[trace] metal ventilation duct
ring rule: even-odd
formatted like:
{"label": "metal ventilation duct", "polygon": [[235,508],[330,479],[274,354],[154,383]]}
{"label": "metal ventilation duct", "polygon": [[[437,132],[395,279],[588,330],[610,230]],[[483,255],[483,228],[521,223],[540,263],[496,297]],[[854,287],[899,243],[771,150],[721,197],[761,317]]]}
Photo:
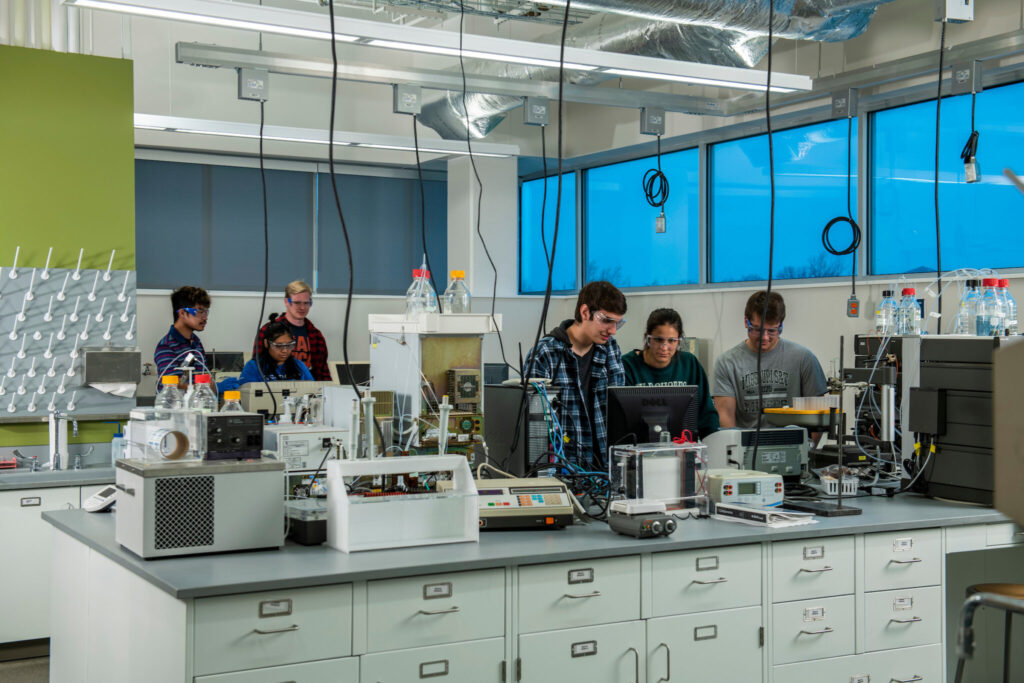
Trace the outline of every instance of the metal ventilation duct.
{"label": "metal ventilation duct", "polygon": [[[700,0],[580,0],[572,3],[572,8],[604,12],[568,29],[567,41],[572,47],[684,61],[753,68],[767,52],[768,3],[764,1],[728,0],[712,3]],[[837,42],[855,37],[865,30],[877,6],[892,0],[776,0],[774,34],[780,38]],[[466,139],[466,110],[469,118],[469,136],[481,139],[494,129],[509,111],[521,105],[521,98],[469,92],[464,99],[460,92],[451,91],[424,105],[420,121],[446,139]],[[466,71],[510,79],[558,81],[557,69],[514,65],[474,62]],[[567,79],[576,84],[593,84],[615,77],[601,74],[570,72]],[[555,43],[561,39],[559,30],[541,39]]]}

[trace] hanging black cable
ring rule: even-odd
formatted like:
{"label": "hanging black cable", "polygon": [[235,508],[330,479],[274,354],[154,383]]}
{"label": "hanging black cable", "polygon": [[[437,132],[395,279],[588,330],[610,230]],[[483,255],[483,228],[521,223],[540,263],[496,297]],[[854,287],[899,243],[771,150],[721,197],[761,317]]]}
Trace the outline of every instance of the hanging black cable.
{"label": "hanging black cable", "polygon": [[434,271],[431,266],[427,244],[426,231],[426,216],[425,187],[423,177],[418,140],[418,134],[417,123],[418,115],[413,114],[412,121],[415,155],[417,170],[420,195],[421,216],[420,217],[422,245],[426,267],[430,275],[430,280],[436,294],[440,297],[441,291],[437,287]]}
{"label": "hanging black cable", "polygon": [[[853,218],[851,193],[852,187],[852,111],[848,117],[847,152],[847,179],[846,186],[847,214],[843,216],[837,216],[829,221],[823,230],[821,239],[823,246],[828,253],[838,256],[853,255],[851,278],[851,297],[855,296],[856,292],[857,251],[861,242],[862,232],[858,224]],[[840,250],[834,246],[831,240],[830,232],[833,227],[842,223],[849,224],[851,231],[851,243],[846,247]]]}
{"label": "hanging black cable", "polygon": [[545,257],[545,262],[550,270],[551,267],[552,257],[549,252],[546,242],[545,223],[547,195],[548,174],[546,158],[546,125],[540,125],[542,154],[542,196],[540,222],[540,228],[541,242]]}
{"label": "hanging black cable", "polygon": [[[335,206],[342,228],[348,263],[348,288],[343,326],[342,348],[343,358],[346,366],[345,371],[350,385],[357,397],[361,395],[353,374],[348,351],[348,334],[354,287],[354,274],[352,250],[349,235],[340,200],[335,171],[334,148],[334,134],[338,73],[338,64],[336,44],[334,0],[329,0],[332,65],[329,124],[329,139],[328,150],[330,179]],[[374,418],[373,422],[380,440],[382,451],[387,449],[380,423]]]}
{"label": "hanging black cable", "polygon": [[769,228],[768,274],[765,301],[762,309],[758,339],[756,368],[757,372],[758,405],[754,449],[752,455],[752,466],[756,469],[758,463],[757,459],[763,415],[763,407],[764,401],[762,375],[762,347],[767,321],[767,315],[773,279],[774,241],[775,190],[773,143],[770,107],[770,98],[772,70],[774,7],[774,0],[769,0],[768,40],[767,59],[767,72],[765,92],[765,116],[769,156],[770,201]]}
{"label": "hanging black cable", "polygon": [[[259,156],[264,234],[264,282],[260,312],[256,330],[256,336],[259,340],[265,311],[269,285],[269,230],[268,207],[268,196],[265,172],[264,139],[265,107],[265,101],[260,99]],[[263,371],[261,358],[262,352],[262,341],[254,358],[258,372],[266,387],[267,392],[271,398],[273,409],[272,416],[276,416],[277,412],[276,398]]]}
{"label": "hanging black cable", "polygon": [[[979,134],[975,126],[976,94],[978,93],[972,91],[971,104],[971,133],[961,152],[961,158],[964,164],[976,163],[976,159],[979,139]],[[967,182],[971,182],[969,178]]]}
{"label": "hanging black cable", "polygon": [[662,171],[661,164],[661,135],[657,135],[657,151],[656,158],[658,167],[649,169],[645,174],[643,178],[643,188],[646,200],[649,205],[660,210],[664,216],[664,207],[669,196],[669,181]]}
{"label": "hanging black cable", "polygon": [[940,136],[941,105],[942,95],[942,84],[944,65],[944,48],[947,23],[943,21],[941,26],[938,71],[936,104],[935,149],[934,198],[937,272],[937,303],[936,334],[941,333],[942,298],[941,293],[943,289],[942,280],[939,193]]}

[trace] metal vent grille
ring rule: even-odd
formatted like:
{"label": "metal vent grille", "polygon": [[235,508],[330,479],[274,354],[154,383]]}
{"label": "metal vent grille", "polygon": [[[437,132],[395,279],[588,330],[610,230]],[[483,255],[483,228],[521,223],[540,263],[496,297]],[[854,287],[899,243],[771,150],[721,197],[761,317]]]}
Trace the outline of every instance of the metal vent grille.
{"label": "metal vent grille", "polygon": [[[766,445],[798,445],[802,444],[805,438],[805,432],[801,429],[778,429],[761,431],[759,444],[763,446]],[[744,447],[752,447],[759,441],[754,431],[742,433],[741,442]]]}
{"label": "metal vent grille", "polygon": [[168,477],[155,479],[154,537],[156,550],[206,546],[212,546],[214,542],[215,485],[213,476],[197,476],[193,477]]}

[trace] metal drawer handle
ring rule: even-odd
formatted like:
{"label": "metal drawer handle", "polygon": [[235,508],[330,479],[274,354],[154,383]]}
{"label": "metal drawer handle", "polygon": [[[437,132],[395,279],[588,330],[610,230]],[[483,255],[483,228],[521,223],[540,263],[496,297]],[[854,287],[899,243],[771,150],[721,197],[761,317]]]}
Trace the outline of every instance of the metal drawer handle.
{"label": "metal drawer handle", "polygon": [[564,598],[577,599],[581,599],[588,598],[597,597],[601,596],[601,591],[594,591],[593,592],[584,594],[564,594]]}
{"label": "metal drawer handle", "polygon": [[904,565],[907,564],[919,563],[923,561],[921,558],[915,558],[917,557],[907,560],[890,559],[889,562],[892,563]]}
{"label": "metal drawer handle", "polygon": [[135,494],[135,489],[127,487],[125,485],[117,483],[119,484],[115,484],[115,488],[129,495],[134,496]]}
{"label": "metal drawer handle", "polygon": [[810,635],[819,635],[831,633],[833,632],[833,628],[827,626],[822,629],[814,631],[802,630],[800,632],[801,634]]}
{"label": "metal drawer handle", "polygon": [[657,683],[669,682],[671,678],[671,656],[670,647],[666,643],[662,642],[655,649],[655,651],[663,646],[666,650],[666,672],[665,676],[658,679]]}
{"label": "metal drawer handle", "polygon": [[298,631],[300,628],[300,626],[296,624],[291,625],[291,626],[278,629],[265,630],[261,629],[253,629],[254,633],[262,635],[275,634],[281,633]]}
{"label": "metal drawer handle", "polygon": [[419,614],[428,615],[438,615],[461,612],[461,608],[458,606],[454,606],[448,609],[436,610],[419,610]]}
{"label": "metal drawer handle", "polygon": [[903,679],[891,678],[889,683],[917,683],[924,680],[922,676],[915,674],[912,678]]}
{"label": "metal drawer handle", "polygon": [[719,577],[718,579],[710,580],[693,580],[692,583],[703,585],[717,584],[724,583],[728,581],[728,579],[724,577]]}
{"label": "metal drawer handle", "polygon": [[814,569],[800,568],[799,572],[814,573],[821,573],[830,571],[834,570],[832,566],[826,566],[820,569]]}
{"label": "metal drawer handle", "polygon": [[891,618],[889,622],[893,622],[903,624],[913,623],[920,622],[923,620],[921,617],[916,616],[906,619],[901,619]]}
{"label": "metal drawer handle", "polygon": [[635,683],[640,683],[640,655],[637,649],[633,647],[629,647],[627,652],[633,652],[635,659]]}
{"label": "metal drawer handle", "polygon": [[1024,530],[1020,531],[1018,531],[1014,533],[1014,536],[1024,536]]}

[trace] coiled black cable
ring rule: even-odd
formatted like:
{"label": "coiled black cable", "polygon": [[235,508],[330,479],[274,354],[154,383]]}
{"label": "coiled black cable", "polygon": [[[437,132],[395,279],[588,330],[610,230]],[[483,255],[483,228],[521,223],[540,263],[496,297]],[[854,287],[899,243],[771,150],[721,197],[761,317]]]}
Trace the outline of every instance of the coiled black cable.
{"label": "coiled black cable", "polygon": [[[846,190],[847,206],[847,214],[838,216],[830,220],[823,230],[821,239],[823,247],[828,253],[837,256],[853,255],[853,261],[851,279],[851,294],[855,295],[857,264],[857,251],[860,245],[862,237],[862,230],[852,216],[852,202],[851,197],[852,175],[852,114],[848,119],[847,178]],[[830,232],[833,227],[842,223],[848,224],[852,232],[850,245],[842,249],[836,248],[831,241]]]}
{"label": "coiled black cable", "polygon": [[647,171],[643,178],[643,189],[647,203],[652,207],[660,209],[664,213],[663,208],[667,201],[669,196],[669,181],[662,171],[661,164],[661,135],[657,136],[657,168],[652,168]]}

